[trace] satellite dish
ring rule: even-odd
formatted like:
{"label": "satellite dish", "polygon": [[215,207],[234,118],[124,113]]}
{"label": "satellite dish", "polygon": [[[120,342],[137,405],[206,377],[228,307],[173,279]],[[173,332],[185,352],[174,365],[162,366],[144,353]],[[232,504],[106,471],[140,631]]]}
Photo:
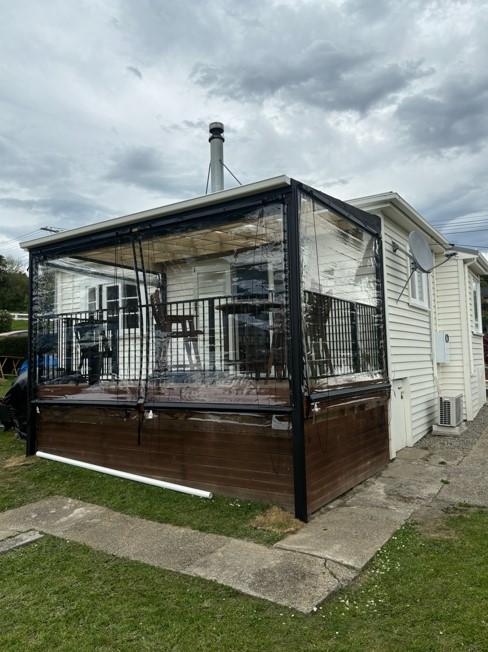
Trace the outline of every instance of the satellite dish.
{"label": "satellite dish", "polygon": [[434,264],[432,252],[427,242],[420,232],[416,231],[410,232],[408,237],[410,250],[411,255],[416,266],[419,269],[423,272],[428,273],[433,269]]}

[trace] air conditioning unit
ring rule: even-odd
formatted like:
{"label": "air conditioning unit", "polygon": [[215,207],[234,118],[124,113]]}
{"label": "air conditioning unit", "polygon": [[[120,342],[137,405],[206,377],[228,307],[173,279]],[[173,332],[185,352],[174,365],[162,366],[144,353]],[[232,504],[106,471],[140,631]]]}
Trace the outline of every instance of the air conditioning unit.
{"label": "air conditioning unit", "polygon": [[441,426],[457,427],[463,422],[463,395],[461,394],[454,397],[439,397],[439,417],[438,424]]}

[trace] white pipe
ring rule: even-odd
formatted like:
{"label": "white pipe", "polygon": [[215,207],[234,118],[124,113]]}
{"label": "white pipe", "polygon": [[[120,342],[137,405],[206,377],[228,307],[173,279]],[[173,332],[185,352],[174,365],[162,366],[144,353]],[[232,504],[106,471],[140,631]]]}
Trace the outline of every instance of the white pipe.
{"label": "white pipe", "polygon": [[159,480],[152,478],[109,468],[44,452],[38,450],[36,454],[39,458],[65,463],[73,466],[95,471],[109,475],[158,487],[172,490],[204,498],[212,498],[212,493],[210,492],[177,484]]}

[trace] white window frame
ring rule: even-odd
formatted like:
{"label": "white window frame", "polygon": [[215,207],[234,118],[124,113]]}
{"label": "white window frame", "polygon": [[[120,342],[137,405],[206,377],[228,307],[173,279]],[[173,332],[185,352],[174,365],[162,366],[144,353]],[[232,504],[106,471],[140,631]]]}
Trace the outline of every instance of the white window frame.
{"label": "white window frame", "polygon": [[472,328],[474,333],[478,335],[482,335],[482,321],[481,302],[481,298],[480,285],[479,281],[475,279],[471,279],[471,296],[473,320]]}
{"label": "white window frame", "polygon": [[[117,283],[101,283],[87,287],[86,290],[86,306],[88,312],[95,312],[99,310],[105,310],[108,308],[108,304],[116,301],[119,308],[120,307],[126,307],[126,300],[137,297],[137,286],[135,282],[131,281],[121,281]],[[107,295],[107,289],[110,287],[118,287],[118,295],[116,300],[108,300]],[[125,290],[125,286],[133,286],[136,290],[136,294],[126,295]],[[122,312],[120,313],[121,323],[121,329],[127,329],[126,325],[123,320],[124,316]],[[95,290],[95,301],[90,301],[90,291]],[[133,328],[138,329],[139,325]],[[139,314],[138,316],[138,324],[139,322]]]}
{"label": "white window frame", "polygon": [[[408,273],[411,277],[409,283],[409,294],[410,298],[409,302],[412,306],[426,310],[430,310],[431,306],[430,301],[430,290],[429,275],[426,273],[418,269],[412,272],[413,261],[409,257],[409,262]],[[419,298],[419,291],[420,286],[422,289],[423,298]]]}

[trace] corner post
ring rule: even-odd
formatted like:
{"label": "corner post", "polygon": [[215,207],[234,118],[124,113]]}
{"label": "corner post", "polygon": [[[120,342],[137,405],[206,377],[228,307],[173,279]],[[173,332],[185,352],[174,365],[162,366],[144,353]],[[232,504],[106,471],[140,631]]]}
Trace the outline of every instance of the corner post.
{"label": "corner post", "polygon": [[289,331],[288,364],[291,388],[292,412],[293,462],[295,517],[306,522],[308,518],[304,421],[304,407],[303,384],[304,375],[303,356],[302,307],[301,286],[300,243],[299,220],[299,195],[296,182],[292,181],[291,194],[287,202],[286,223],[286,249],[287,263],[286,267],[289,302]]}
{"label": "corner post", "polygon": [[36,407],[33,404],[35,397],[36,355],[34,324],[34,320],[33,316],[34,310],[34,294],[37,287],[37,275],[38,271],[37,260],[33,254],[29,251],[29,294],[28,317],[28,379],[27,388],[28,412],[27,429],[26,456],[35,455],[37,448]]}

